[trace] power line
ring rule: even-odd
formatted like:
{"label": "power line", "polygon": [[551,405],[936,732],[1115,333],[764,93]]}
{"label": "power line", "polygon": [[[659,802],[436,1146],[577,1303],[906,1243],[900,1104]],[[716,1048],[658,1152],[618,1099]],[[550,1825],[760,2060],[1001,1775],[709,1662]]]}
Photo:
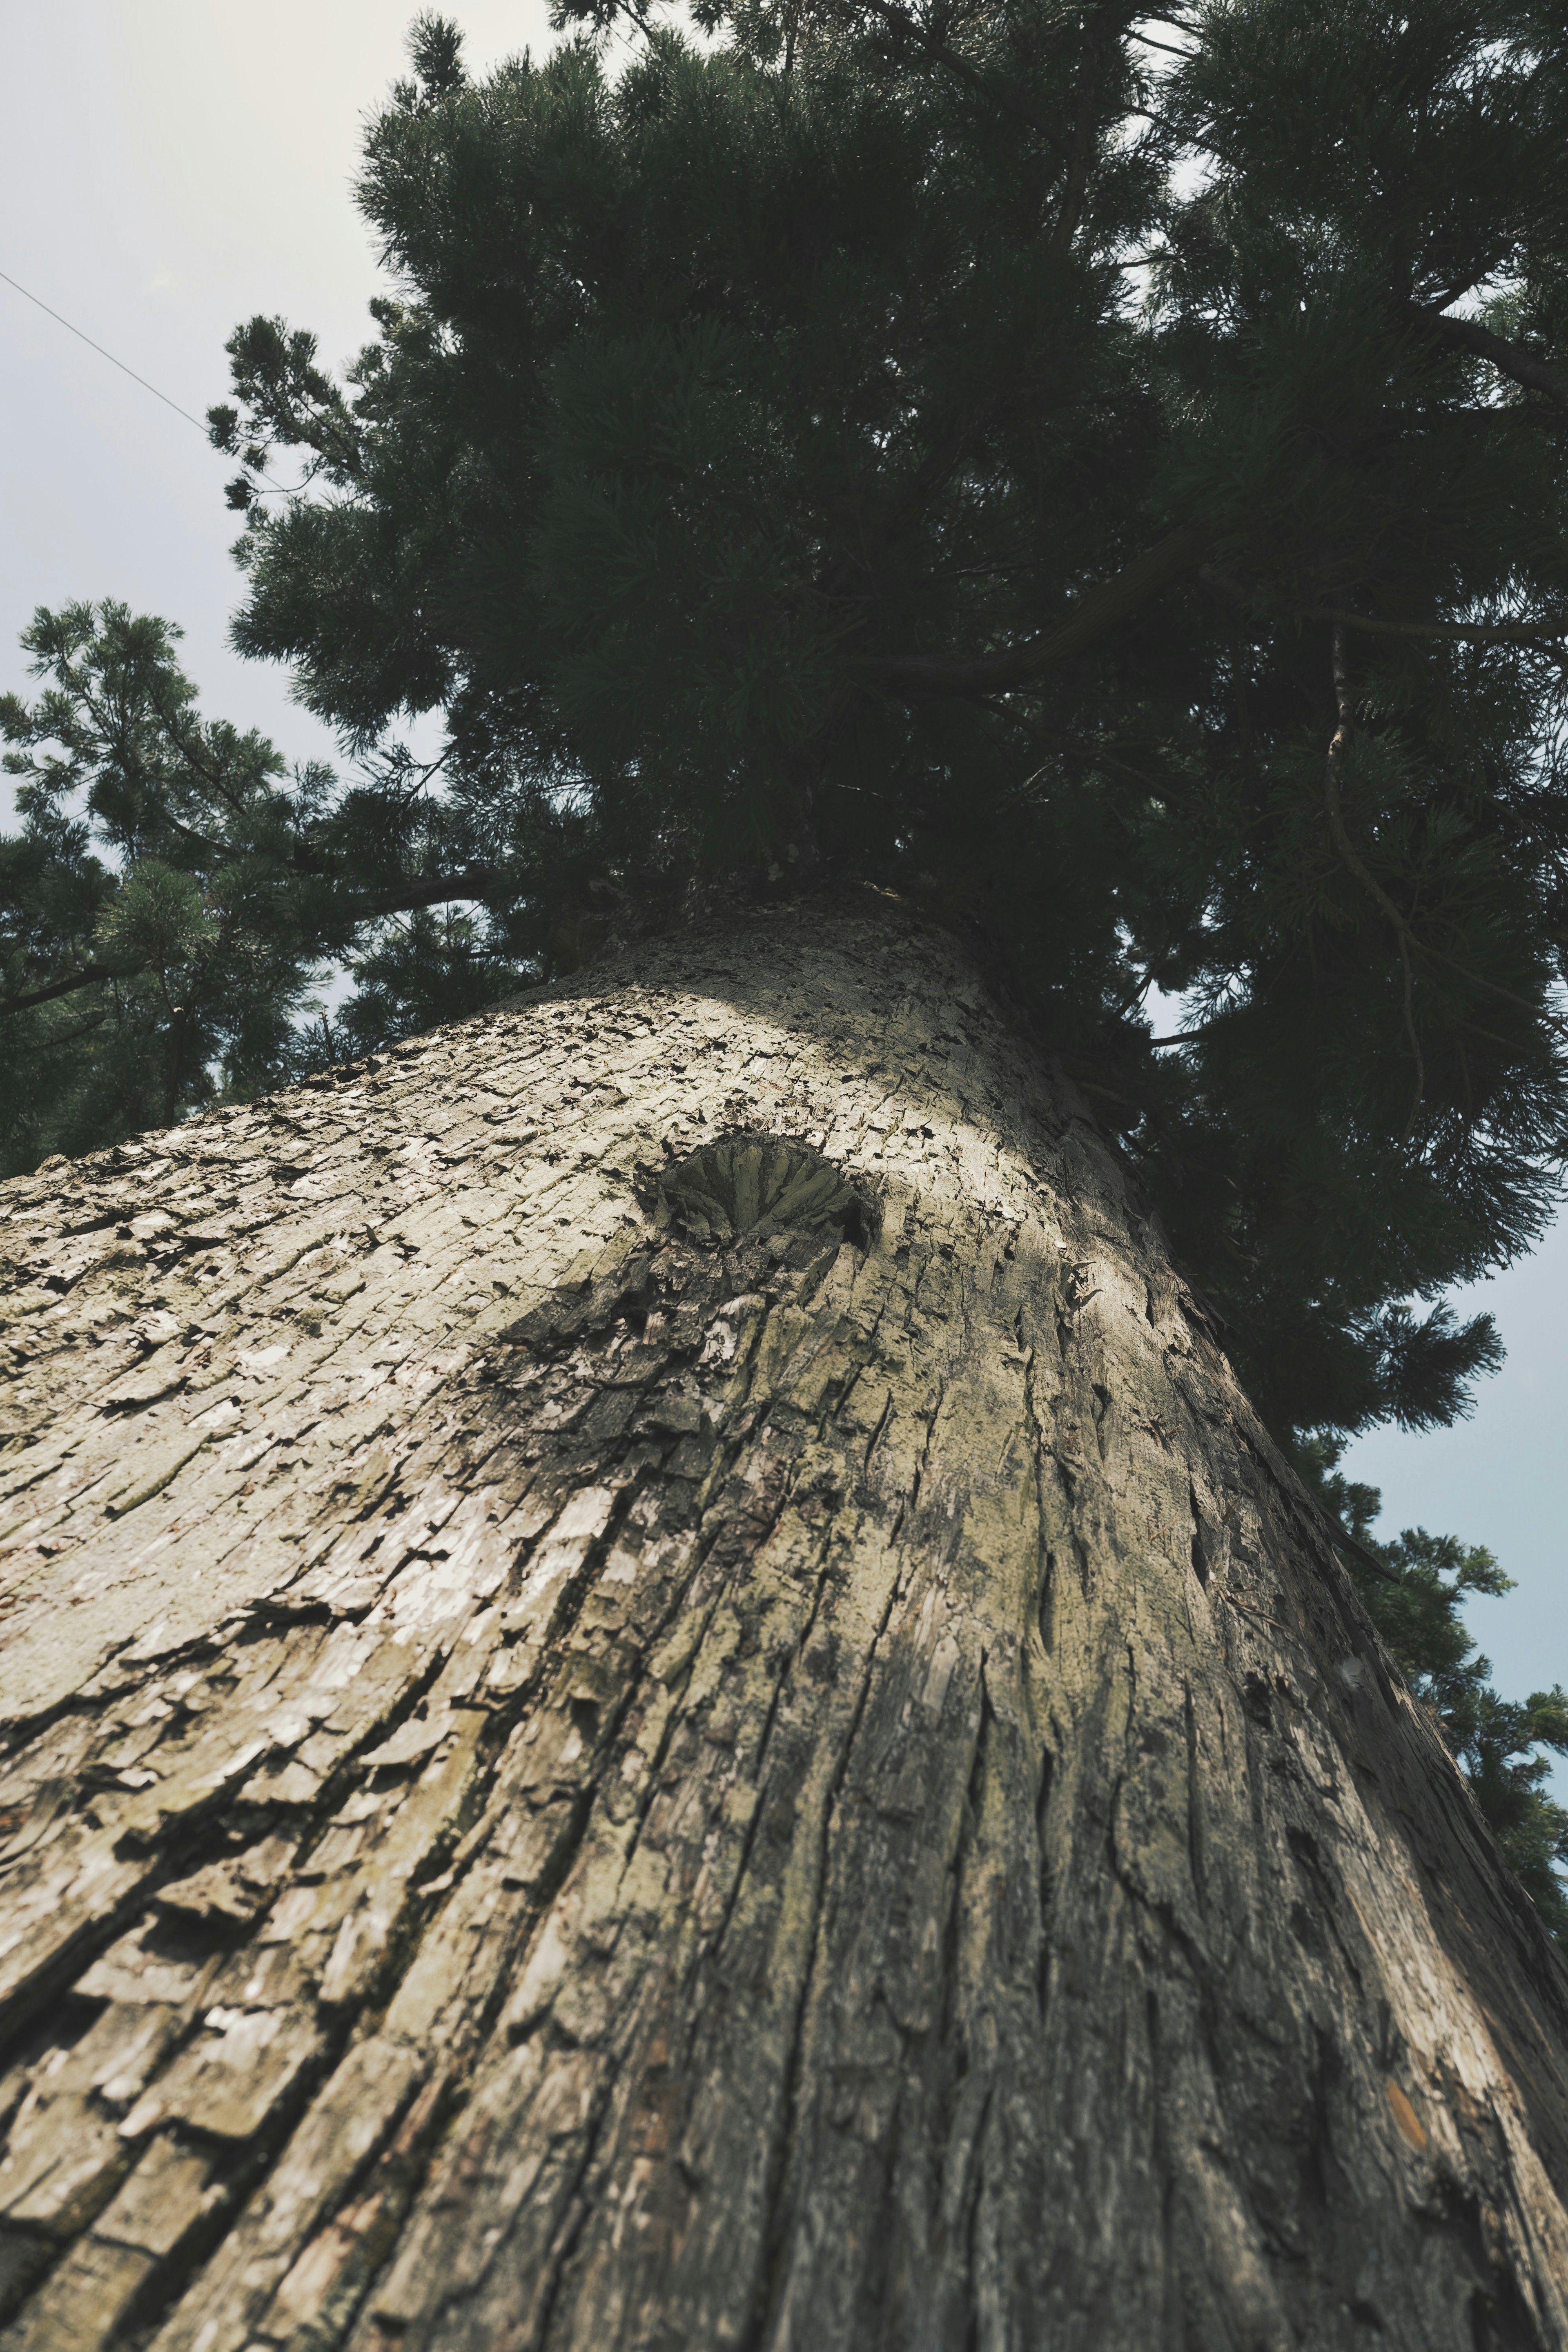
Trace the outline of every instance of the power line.
{"label": "power line", "polygon": [[5,272],[0,269],[0,278],[35,305],[187,421],[192,423],[207,438],[207,426],[142,376]]}
{"label": "power line", "polygon": [[[206,423],[195,417],[153,383],[1,268],[0,278],[94,351],[202,433],[204,439],[211,441]],[[264,468],[252,468],[277,488],[285,488]]]}

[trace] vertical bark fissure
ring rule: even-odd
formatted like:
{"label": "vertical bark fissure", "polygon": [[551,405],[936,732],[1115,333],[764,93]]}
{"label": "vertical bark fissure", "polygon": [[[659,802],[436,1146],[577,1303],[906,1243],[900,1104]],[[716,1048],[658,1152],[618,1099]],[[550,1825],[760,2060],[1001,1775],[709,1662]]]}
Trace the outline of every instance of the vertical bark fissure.
{"label": "vertical bark fissure", "polygon": [[790,2031],[781,2107],[785,2123],[772,2167],[772,2191],[768,2201],[779,2217],[764,2258],[763,2288],[740,2341],[741,2352],[759,2352],[776,2344],[778,2352],[791,2352],[787,2339],[776,2339],[773,2327],[789,2215],[779,2192],[799,2147],[801,2129],[800,2107],[805,2023],[824,1958],[825,1927],[829,1906],[835,1826],[868,1697],[880,1661],[880,1651],[899,1595],[899,1580],[889,1578],[884,1608],[860,1675],[854,1706],[823,1811],[809,1965],[805,1971]]}
{"label": "vertical bark fissure", "polygon": [[[760,1731],[752,1777],[760,1793],[767,1784],[772,1743],[780,1710],[791,1694],[791,1675],[796,1673],[823,1605],[831,1573],[824,1557],[815,1581],[810,1614],[795,1645],[791,1665],[780,1672]],[[752,1810],[743,1832],[733,1872],[730,1894],[714,1933],[714,1948],[721,1948],[726,1932],[743,1891],[755,1839],[763,1820],[763,1809],[760,1801]],[[829,1538],[825,1534],[822,1548],[825,1555]],[[830,1822],[824,1827],[825,1841],[830,1832]]]}

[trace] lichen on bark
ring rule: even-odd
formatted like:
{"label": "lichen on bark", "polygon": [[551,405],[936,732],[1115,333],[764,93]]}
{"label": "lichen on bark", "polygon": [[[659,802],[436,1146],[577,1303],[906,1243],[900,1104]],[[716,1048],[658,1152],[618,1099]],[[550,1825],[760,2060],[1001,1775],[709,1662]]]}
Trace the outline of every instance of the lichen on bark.
{"label": "lichen on bark", "polygon": [[[5,1475],[4,1820],[0,2254],[15,2347],[1445,2347],[1568,2345],[1568,1999],[1562,1965],[1340,1571],[1327,1528],[1260,1429],[1118,1166],[1043,1056],[1003,1020],[952,942],[869,898],[663,943],[328,1081],[4,1190],[13,1379]],[[767,1137],[798,1149],[796,1214],[769,1218]]]}

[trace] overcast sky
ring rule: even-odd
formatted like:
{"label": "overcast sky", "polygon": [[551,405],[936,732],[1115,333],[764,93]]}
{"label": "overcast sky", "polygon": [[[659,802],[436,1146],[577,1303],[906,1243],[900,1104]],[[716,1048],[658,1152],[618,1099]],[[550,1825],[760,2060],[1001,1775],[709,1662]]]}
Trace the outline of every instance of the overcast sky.
{"label": "overcast sky", "polygon": [[[261,310],[316,332],[324,360],[337,366],[370,337],[366,303],[378,286],[375,250],[350,196],[363,119],[406,67],[403,40],[416,7],[392,0],[42,0],[5,10],[6,131],[0,156],[0,268],[198,419],[229,390],[224,343],[237,322]],[[226,642],[237,582],[228,553],[237,524],[221,494],[233,465],[205,446],[203,435],[0,282],[0,677],[19,686],[16,635],[37,604],[113,596],[181,624],[186,664],[210,712],[268,730],[289,756],[334,755],[331,737],[289,703],[283,674],[237,660]],[[550,43],[545,0],[474,0],[460,10],[473,67]]]}
{"label": "overcast sky", "polygon": [[[196,417],[228,391],[223,343],[236,323],[260,310],[316,331],[326,362],[340,364],[366,339],[365,304],[378,284],[374,251],[349,197],[362,121],[404,67],[403,37],[414,7],[368,0],[93,0],[14,1],[6,15],[7,124],[0,162],[0,267]],[[237,586],[228,552],[236,524],[221,496],[229,467],[186,422],[0,283],[0,688],[26,686],[16,637],[37,604],[115,596],[184,628],[184,659],[210,713],[266,730],[290,758],[335,755],[331,737],[289,701],[285,676],[237,660],[226,641]],[[1563,1577],[1563,1425],[1568,1417],[1568,1233],[1560,1225],[1536,1256],[1473,1296],[1496,1309],[1510,1358],[1466,1427],[1418,1439],[1381,1433],[1353,1447],[1345,1466],[1384,1488],[1384,1533],[1414,1522],[1490,1545],[1520,1588],[1504,1601],[1475,1602],[1469,1617],[1510,1696],[1568,1676],[1568,1580]],[[467,29],[471,67],[549,41],[544,0],[473,0],[450,8]]]}

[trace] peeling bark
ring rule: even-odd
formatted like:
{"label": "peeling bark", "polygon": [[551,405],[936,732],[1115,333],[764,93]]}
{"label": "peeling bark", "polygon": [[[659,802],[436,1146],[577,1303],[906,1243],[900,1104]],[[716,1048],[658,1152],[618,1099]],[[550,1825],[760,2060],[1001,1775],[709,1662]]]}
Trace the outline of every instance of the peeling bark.
{"label": "peeling bark", "polygon": [[[669,941],[319,1083],[3,1189],[11,1381],[3,1477],[4,1695],[0,2260],[9,2352],[138,2343],[163,2352],[736,2347],[741,2351],[1568,2347],[1568,1979],[1433,1730],[1377,1643],[1311,1506],[1271,1446],[1119,1171],[1062,1083],[992,1006],[953,944],[868,898]],[[734,1130],[794,1139],[833,1163],[871,1217],[703,1234],[658,1171]]]}

